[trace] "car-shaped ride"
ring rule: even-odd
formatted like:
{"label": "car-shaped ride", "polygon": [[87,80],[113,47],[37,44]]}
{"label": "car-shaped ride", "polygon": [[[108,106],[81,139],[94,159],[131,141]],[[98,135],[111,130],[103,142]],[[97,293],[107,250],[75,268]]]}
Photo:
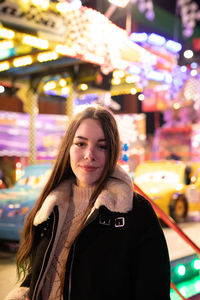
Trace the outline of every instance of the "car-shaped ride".
{"label": "car-shaped ride", "polygon": [[51,164],[34,164],[36,165],[31,165],[24,168],[22,177],[18,180],[12,188],[9,188],[0,190],[0,239],[3,240],[15,241],[19,241],[22,229],[24,225],[25,220],[30,211],[33,207],[51,172],[52,166]]}
{"label": "car-shaped ride", "polygon": [[195,212],[200,213],[200,163],[193,162],[188,164],[180,161],[168,160],[161,161],[146,161],[139,164],[136,168],[134,174],[134,183],[148,196],[168,215],[172,217],[177,222],[185,221],[189,213],[194,214]]}

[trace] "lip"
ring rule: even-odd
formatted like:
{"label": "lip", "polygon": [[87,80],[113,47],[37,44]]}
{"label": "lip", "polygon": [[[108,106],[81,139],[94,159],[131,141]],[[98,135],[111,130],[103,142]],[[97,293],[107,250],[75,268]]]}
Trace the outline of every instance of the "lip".
{"label": "lip", "polygon": [[93,172],[97,170],[98,168],[99,167],[91,166],[80,166],[80,168],[87,172]]}

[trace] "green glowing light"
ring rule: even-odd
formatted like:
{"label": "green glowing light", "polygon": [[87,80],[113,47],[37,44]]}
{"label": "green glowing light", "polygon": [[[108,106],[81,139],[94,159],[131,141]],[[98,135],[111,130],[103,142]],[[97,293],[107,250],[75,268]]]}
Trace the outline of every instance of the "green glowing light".
{"label": "green glowing light", "polygon": [[[183,292],[183,296],[187,298],[192,296],[195,295],[200,292],[200,278],[198,275],[190,280],[185,281],[176,285],[179,290]],[[181,300],[180,295],[179,297],[175,291],[171,289],[170,294],[170,299],[173,300]]]}
{"label": "green glowing light", "polygon": [[185,275],[186,269],[184,265],[180,265],[177,267],[177,271],[178,275],[183,276]]}
{"label": "green glowing light", "polygon": [[200,260],[199,259],[195,259],[193,262],[193,268],[196,270],[200,270]]}

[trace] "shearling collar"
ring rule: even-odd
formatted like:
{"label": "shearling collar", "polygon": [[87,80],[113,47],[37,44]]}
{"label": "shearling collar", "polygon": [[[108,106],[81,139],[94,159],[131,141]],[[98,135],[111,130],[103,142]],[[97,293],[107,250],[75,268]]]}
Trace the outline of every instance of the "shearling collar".
{"label": "shearling collar", "polygon": [[[129,175],[118,165],[112,175],[105,187],[96,200],[93,207],[91,212],[97,209],[101,206],[107,207],[110,211],[114,212],[118,212],[125,213],[132,209],[133,191],[133,184],[131,179]],[[37,213],[34,220],[33,224],[36,226],[47,220],[53,210],[54,206],[57,205],[63,210],[67,209],[71,192],[72,180],[69,179],[64,181],[47,196],[40,209]]]}

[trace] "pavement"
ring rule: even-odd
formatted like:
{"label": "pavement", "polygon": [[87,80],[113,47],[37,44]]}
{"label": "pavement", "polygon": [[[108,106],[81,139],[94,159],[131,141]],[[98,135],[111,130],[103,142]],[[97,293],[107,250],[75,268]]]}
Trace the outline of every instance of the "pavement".
{"label": "pavement", "polygon": [[15,263],[16,249],[16,245],[14,244],[9,245],[7,244],[1,243],[0,246],[0,296],[0,300],[4,300],[7,295],[13,288],[17,286],[16,266]]}
{"label": "pavement", "polygon": [[[174,231],[170,228],[164,228],[163,230],[165,235],[169,251],[170,261],[171,261],[187,256],[191,255],[195,253],[194,249],[188,244],[179,236],[177,232]],[[180,228],[192,241],[194,243],[200,248],[200,222],[186,222],[188,223],[183,223],[179,225]]]}

